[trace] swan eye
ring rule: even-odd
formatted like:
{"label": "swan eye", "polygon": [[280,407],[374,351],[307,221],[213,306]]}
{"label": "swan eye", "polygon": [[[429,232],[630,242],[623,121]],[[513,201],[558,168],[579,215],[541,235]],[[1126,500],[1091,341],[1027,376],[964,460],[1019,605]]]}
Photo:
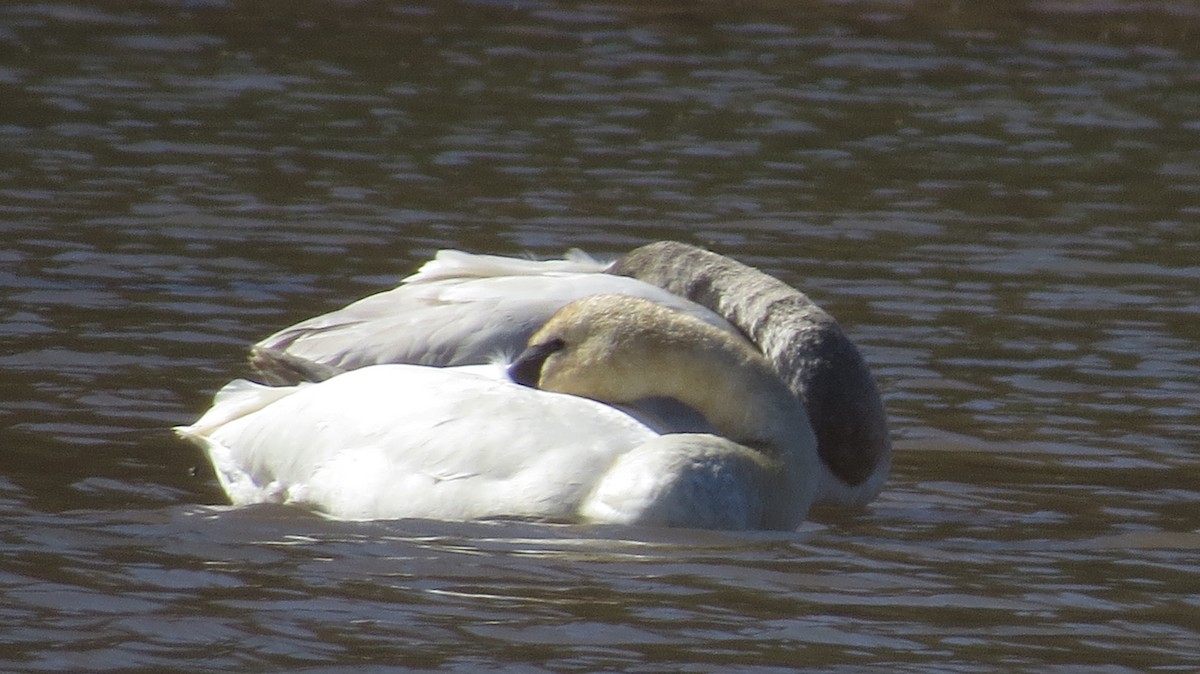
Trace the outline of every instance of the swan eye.
{"label": "swan eye", "polygon": [[539,382],[542,368],[547,358],[554,353],[563,349],[567,345],[562,338],[554,338],[543,342],[529,345],[512,363],[508,369],[509,377],[515,382],[527,386],[536,388]]}

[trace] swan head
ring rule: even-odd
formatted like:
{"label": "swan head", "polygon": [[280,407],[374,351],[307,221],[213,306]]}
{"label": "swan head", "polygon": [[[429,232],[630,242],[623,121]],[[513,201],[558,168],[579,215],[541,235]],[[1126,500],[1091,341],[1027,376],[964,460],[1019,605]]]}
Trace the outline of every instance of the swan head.
{"label": "swan head", "polygon": [[[705,351],[732,353],[742,348],[735,341],[694,319],[640,298],[618,295],[595,295],[567,304],[529,338],[527,347],[510,366],[509,373],[515,382],[545,390],[578,395],[612,403],[626,403],[649,396],[666,394],[678,386],[679,378],[697,375],[693,367],[678,368],[681,362],[700,358]],[[754,358],[753,352],[746,348],[742,354],[748,359]]]}
{"label": "swan head", "polygon": [[748,444],[768,443],[791,419],[807,428],[807,417],[763,356],[739,338],[692,317],[639,298],[617,295],[596,295],[567,304],[529,338],[527,349],[509,366],[509,375],[515,382],[540,389],[586,397],[610,404],[626,404],[653,397],[673,398],[702,414],[724,436]]}
{"label": "swan head", "polygon": [[780,486],[766,490],[768,525],[773,528],[792,528],[803,520],[817,487],[818,464],[816,440],[804,409],[763,356],[739,338],[692,317],[642,299],[616,295],[596,295],[567,304],[530,337],[527,349],[509,366],[509,375],[515,382],[545,390],[591,398],[608,404],[629,404],[650,397],[672,398],[702,415],[717,434],[777,467],[769,471]]}

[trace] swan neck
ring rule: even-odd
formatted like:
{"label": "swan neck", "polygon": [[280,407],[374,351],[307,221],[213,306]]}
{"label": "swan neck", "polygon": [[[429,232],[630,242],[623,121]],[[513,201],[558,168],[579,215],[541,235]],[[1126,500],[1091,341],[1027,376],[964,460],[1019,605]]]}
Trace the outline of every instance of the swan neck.
{"label": "swan neck", "polygon": [[766,490],[764,496],[767,501],[765,527],[791,530],[802,523],[815,496],[819,471],[817,465],[816,438],[803,407],[765,361],[756,358],[735,366],[723,365],[716,359],[704,360],[704,365],[690,370],[696,378],[692,384],[676,392],[676,397],[703,414],[719,435],[757,451],[776,466],[769,479],[779,484]]}

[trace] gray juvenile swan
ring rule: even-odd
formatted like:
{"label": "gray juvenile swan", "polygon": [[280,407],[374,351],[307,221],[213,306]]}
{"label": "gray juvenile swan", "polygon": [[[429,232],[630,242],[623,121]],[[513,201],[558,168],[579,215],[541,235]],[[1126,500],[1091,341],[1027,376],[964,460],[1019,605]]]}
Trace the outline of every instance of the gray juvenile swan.
{"label": "gray juvenile swan", "polygon": [[633,250],[610,267],[609,272],[633,277],[705,306],[730,322],[753,342],[804,405],[815,430],[824,471],[817,502],[861,505],[873,499],[881,489],[891,465],[891,448],[886,413],[875,381],[856,347],[832,317],[799,291],[756,269],[705,250],[676,242],[658,242]]}
{"label": "gray juvenile swan", "polygon": [[[444,250],[396,288],[367,297],[348,306],[279,331],[255,345],[251,359],[267,381],[275,383],[325,379],[335,373],[375,363],[400,362],[441,366],[486,363],[500,353],[514,353],[555,311],[574,299],[601,293],[635,295],[687,313],[746,339],[763,353],[805,407],[817,436],[822,465],[817,503],[861,506],[876,497],[890,470],[891,450],[885,411],[873,377],[853,343],[832,317],[799,291],[758,270],[707,250],[676,242],[658,242],[635,249],[609,266],[577,253],[562,260],[535,261]],[[701,428],[693,420],[670,407],[650,412],[666,419],[660,428],[682,430]]]}
{"label": "gray juvenile swan", "polygon": [[[638,298],[604,294],[569,303],[550,318],[511,365],[436,367],[396,364],[367,366],[315,383],[270,388],[238,379],[219,391],[209,412],[176,433],[205,448],[232,503],[286,502],[310,505],[337,518],[360,519],[415,517],[446,519],[516,517],[688,527],[793,529],[803,521],[816,493],[819,463],[814,436],[802,407],[765,359],[742,340],[694,318]],[[615,406],[649,397],[675,398],[702,414],[719,434],[659,434]]]}

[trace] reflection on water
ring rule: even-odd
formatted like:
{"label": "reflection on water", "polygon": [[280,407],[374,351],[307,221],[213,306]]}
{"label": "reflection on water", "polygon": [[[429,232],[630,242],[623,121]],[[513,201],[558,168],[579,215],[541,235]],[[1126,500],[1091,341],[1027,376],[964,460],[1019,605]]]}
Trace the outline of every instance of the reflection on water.
{"label": "reflection on water", "polygon": [[[121,668],[298,669],[382,665],[469,670],[518,664],[555,670],[874,668],[882,671],[1196,668],[1200,660],[1196,463],[1200,381],[1196,336],[1200,130],[1195,10],[1182,4],[1028,5],[993,10],[795,2],[713,6],[525,3],[329,4],[325,3],[21,4],[0,8],[0,266],[4,444],[0,448],[0,589],[5,671],[98,671]],[[573,245],[606,255],[661,237],[702,243],[798,284],[837,316],[862,347],[884,390],[898,448],[894,477],[880,500],[861,513],[819,512],[799,534],[725,534],[509,523],[336,523],[286,508],[227,509],[203,459],[166,430],[195,417],[222,383],[242,372],[245,346],[277,328],[391,284],[439,247],[551,256]]]}

